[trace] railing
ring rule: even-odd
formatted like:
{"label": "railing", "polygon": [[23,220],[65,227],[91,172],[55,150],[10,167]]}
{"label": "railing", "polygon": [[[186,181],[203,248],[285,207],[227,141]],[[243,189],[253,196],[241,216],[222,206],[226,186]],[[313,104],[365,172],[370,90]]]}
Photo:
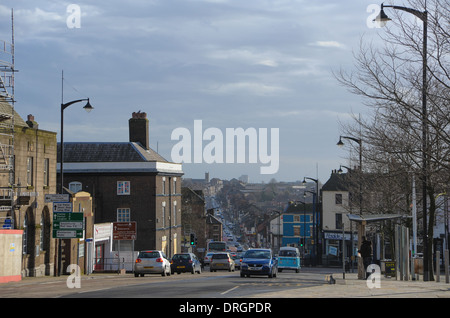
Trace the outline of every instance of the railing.
{"label": "railing", "polygon": [[127,271],[133,271],[134,267],[134,261],[126,261],[125,258],[121,257],[120,262],[118,257],[114,258],[95,258],[94,260],[94,264],[93,271],[96,272],[118,272],[123,269]]}

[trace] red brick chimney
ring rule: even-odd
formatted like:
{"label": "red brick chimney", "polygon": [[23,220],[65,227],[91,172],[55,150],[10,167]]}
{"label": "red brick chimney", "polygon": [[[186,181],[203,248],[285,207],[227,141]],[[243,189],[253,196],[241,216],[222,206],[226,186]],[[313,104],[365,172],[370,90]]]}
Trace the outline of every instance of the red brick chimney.
{"label": "red brick chimney", "polygon": [[148,150],[149,148],[149,121],[145,112],[138,111],[132,113],[132,118],[129,119],[129,142],[135,142],[139,143],[142,147]]}

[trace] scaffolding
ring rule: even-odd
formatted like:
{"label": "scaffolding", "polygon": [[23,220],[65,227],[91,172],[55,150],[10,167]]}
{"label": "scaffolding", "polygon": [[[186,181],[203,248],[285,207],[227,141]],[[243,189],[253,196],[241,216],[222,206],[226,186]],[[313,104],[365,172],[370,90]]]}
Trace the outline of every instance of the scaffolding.
{"label": "scaffolding", "polygon": [[14,93],[14,75],[16,71],[14,65],[15,61],[14,54],[14,17],[13,10],[11,10],[11,29],[12,33],[11,42],[0,40],[0,181],[0,229],[11,229],[15,228],[14,212],[15,200],[14,192],[15,188],[14,141],[14,127],[15,123],[14,118],[15,113],[14,106],[15,102]]}

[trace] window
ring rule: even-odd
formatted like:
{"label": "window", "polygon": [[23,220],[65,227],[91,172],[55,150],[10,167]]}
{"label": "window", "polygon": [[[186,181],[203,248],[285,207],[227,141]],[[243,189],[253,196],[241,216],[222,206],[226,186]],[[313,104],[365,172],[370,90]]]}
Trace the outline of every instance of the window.
{"label": "window", "polygon": [[162,202],[162,225],[163,229],[165,227],[166,213],[166,202]]}
{"label": "window", "polygon": [[44,186],[49,186],[49,159],[47,158],[45,158],[44,161],[43,178]]}
{"label": "window", "polygon": [[130,195],[130,181],[117,181],[117,195]]}
{"label": "window", "polygon": [[130,220],[130,209],[128,208],[118,208],[117,211],[117,222],[129,222]]}
{"label": "window", "polygon": [[32,186],[33,184],[33,157],[27,157],[27,186]]}
{"label": "window", "polygon": [[341,205],[342,203],[342,194],[335,194],[335,204],[337,205]]}
{"label": "window", "polygon": [[340,213],[336,213],[335,216],[335,223],[336,229],[342,229],[342,214]]}
{"label": "window", "polygon": [[165,195],[166,191],[165,192],[166,184],[166,178],[164,177],[162,177],[162,194]]}
{"label": "window", "polygon": [[69,185],[69,190],[72,192],[76,193],[82,190],[82,183],[77,181],[73,181],[75,182],[70,182]]}
{"label": "window", "polygon": [[300,222],[300,215],[294,215],[294,222]]}
{"label": "window", "polygon": [[177,216],[177,201],[174,201],[173,204],[173,224],[176,225],[177,223],[176,224]]}
{"label": "window", "polygon": [[173,194],[174,194],[178,193],[176,191],[177,182],[177,178],[175,176],[173,179]]}

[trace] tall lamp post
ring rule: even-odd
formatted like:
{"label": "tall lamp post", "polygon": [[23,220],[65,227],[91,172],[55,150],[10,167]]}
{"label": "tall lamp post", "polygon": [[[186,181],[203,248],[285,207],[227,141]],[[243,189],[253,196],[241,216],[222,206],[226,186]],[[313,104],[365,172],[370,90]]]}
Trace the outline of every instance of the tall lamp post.
{"label": "tall lamp post", "polygon": [[[317,179],[312,178],[308,177],[304,177],[303,181],[303,185],[306,185],[306,179],[313,181],[316,185],[316,193],[315,212],[316,216],[315,225],[315,236],[314,238],[315,242],[316,264],[321,264],[321,257],[322,253],[318,253],[322,251],[322,247],[319,243],[319,229],[321,226],[322,227],[323,216],[320,209],[320,203],[319,184],[319,180]],[[320,250],[319,248],[320,245]],[[320,227],[319,226],[320,223]]]}
{"label": "tall lamp post", "polygon": [[422,173],[423,217],[423,225],[424,263],[423,261],[424,269],[424,281],[429,281],[429,260],[428,253],[429,249],[428,244],[427,215],[427,192],[426,188],[427,184],[427,111],[427,100],[426,96],[427,92],[427,36],[428,14],[426,8],[426,0],[425,2],[425,10],[421,11],[414,9],[400,6],[390,5],[385,5],[381,4],[381,9],[379,15],[373,20],[376,22],[382,27],[386,25],[391,19],[385,14],[384,9],[388,7],[393,9],[407,12],[412,14],[423,21],[423,26],[422,71]]}
{"label": "tall lamp post", "polygon": [[63,172],[64,150],[64,141],[63,137],[64,117],[64,110],[71,105],[79,102],[86,101],[87,101],[86,105],[82,108],[84,109],[89,113],[93,108],[90,103],[89,98],[85,99],[82,99],[76,100],[66,103],[62,103],[61,106],[61,129],[60,160],[60,192],[62,195],[63,191]]}
{"label": "tall lamp post", "polygon": [[[361,217],[362,215],[362,159],[362,139],[346,136],[340,136],[337,146],[342,147],[344,144],[342,140],[344,138],[355,142],[359,144],[359,212]],[[365,236],[365,223],[362,222],[358,227],[358,244],[360,245],[362,242],[362,237]],[[358,279],[364,279],[366,275],[364,272],[364,265],[360,257],[358,260]],[[353,238],[352,240],[352,250],[353,248]]]}
{"label": "tall lamp post", "polygon": [[[60,154],[60,194],[64,193],[63,188],[64,190],[63,183],[63,172],[64,152],[63,126],[64,119],[63,115],[66,108],[73,104],[84,101],[87,101],[86,105],[83,108],[88,112],[90,112],[93,108],[90,103],[88,98],[86,99],[82,99],[76,100],[66,103],[62,103],[61,106],[61,131]],[[59,239],[58,258],[58,276],[60,276],[62,271],[61,265],[62,253],[61,243],[61,239]]]}

